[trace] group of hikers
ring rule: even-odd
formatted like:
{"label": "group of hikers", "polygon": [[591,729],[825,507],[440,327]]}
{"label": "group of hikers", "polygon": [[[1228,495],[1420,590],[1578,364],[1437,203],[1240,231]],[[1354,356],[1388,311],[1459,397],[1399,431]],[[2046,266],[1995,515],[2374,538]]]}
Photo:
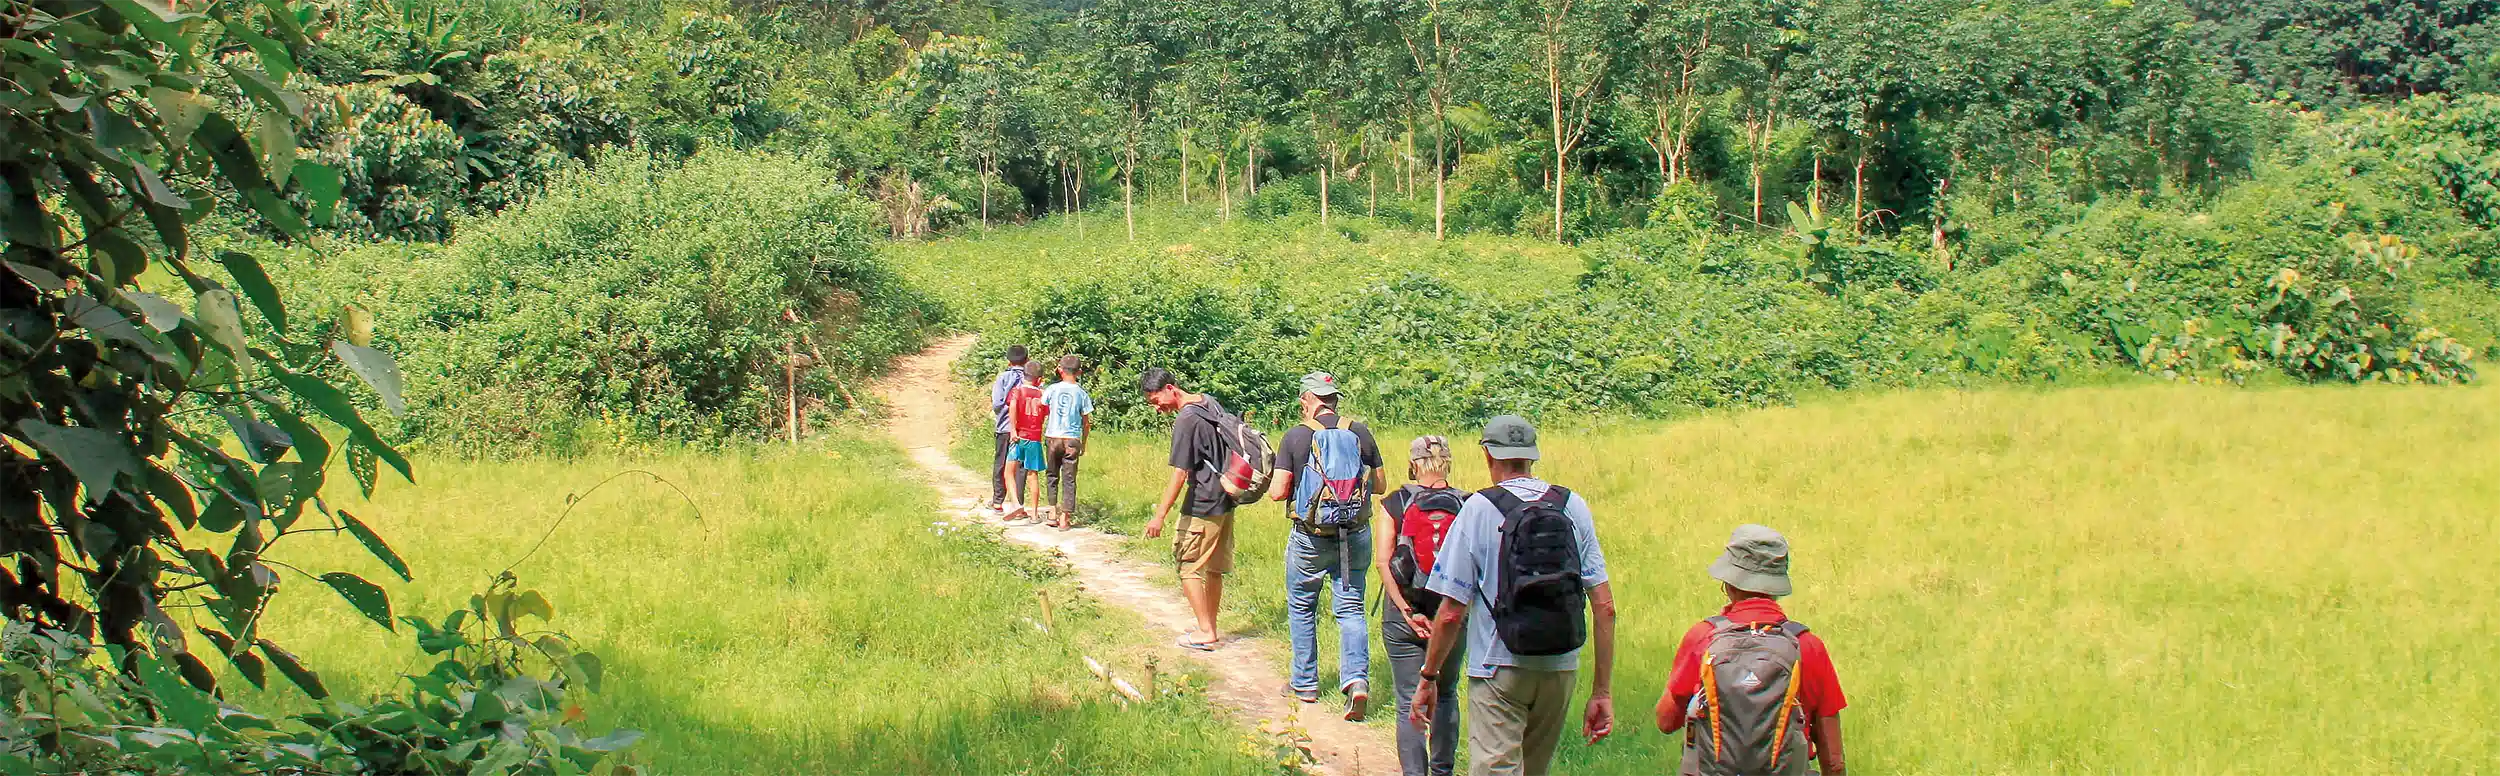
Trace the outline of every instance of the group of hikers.
{"label": "group of hikers", "polygon": [[[1340,633],[1337,684],[1349,722],[1366,719],[1371,698],[1367,577],[1379,577],[1380,639],[1393,673],[1400,764],[1406,776],[1446,776],[1454,771],[1461,718],[1465,718],[1471,774],[1545,774],[1571,717],[1581,651],[1590,652],[1591,693],[1579,710],[1582,737],[1592,745],[1612,733],[1616,608],[1591,506],[1581,495],[1537,477],[1538,430],[1525,418],[1503,414],[1486,422],[1478,439],[1491,485],[1471,493],[1452,484],[1454,452],[1446,436],[1420,435],[1407,444],[1406,482],[1391,490],[1383,455],[1367,424],[1338,414],[1344,392],[1333,375],[1317,371],[1300,379],[1300,419],[1277,444],[1211,396],[1186,390],[1163,368],[1142,373],[1139,387],[1154,410],[1173,416],[1169,483],[1144,531],[1150,539],[1171,531],[1180,583],[1197,623],[1176,645],[1209,652],[1224,644],[1217,622],[1225,575],[1232,570],[1235,511],[1260,499],[1284,502],[1290,523],[1285,574],[1292,660],[1284,694],[1306,704],[1320,701],[1316,631],[1323,597]],[[1847,705],[1824,641],[1784,613],[1777,600],[1791,593],[1788,541],[1770,527],[1738,527],[1707,573],[1720,584],[1729,603],[1683,635],[1655,713],[1660,732],[1684,732],[1681,774],[1844,774],[1839,712]],[[992,505],[1013,519],[1039,519],[1021,504],[1001,506],[1033,472],[1049,473],[1050,522],[1065,529],[1074,509],[1075,463],[1091,430],[1092,399],[1077,383],[1083,360],[1070,354],[1057,364],[1061,381],[1045,391],[1027,371],[1025,348],[1015,346],[992,391],[999,437]],[[1038,428],[1028,435],[1019,396],[1040,404]],[[1457,694],[1462,675],[1468,682],[1463,712]],[[1041,450],[1027,466],[1028,440]]]}

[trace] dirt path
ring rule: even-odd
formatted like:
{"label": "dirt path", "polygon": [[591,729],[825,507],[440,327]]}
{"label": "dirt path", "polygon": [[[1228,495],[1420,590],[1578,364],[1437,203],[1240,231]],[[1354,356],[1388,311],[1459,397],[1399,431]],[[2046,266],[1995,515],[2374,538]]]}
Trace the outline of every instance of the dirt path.
{"label": "dirt path", "polygon": [[[1212,674],[1207,684],[1209,698],[1251,728],[1265,727],[1268,734],[1298,726],[1307,735],[1318,773],[1345,776],[1397,773],[1394,741],[1388,731],[1340,720],[1338,704],[1296,704],[1277,693],[1286,681],[1278,669],[1284,662],[1281,646],[1264,640],[1236,638],[1215,652],[1205,653],[1169,646],[1194,620],[1169,569],[1124,557],[1120,538],[1081,528],[1064,532],[1035,526],[1008,526],[1004,534],[1009,540],[1062,554],[1072,566],[1085,592],[1107,603],[1134,611],[1158,631],[1153,638],[1169,656],[1192,660]],[[942,495],[956,518],[999,524],[982,510],[989,487],[982,476],[955,463],[947,454],[957,437],[951,425],[955,412],[950,366],[973,345],[971,337],[941,341],[920,354],[903,359],[880,390],[893,407],[889,431]],[[1375,688],[1374,714],[1393,701],[1386,683]]]}

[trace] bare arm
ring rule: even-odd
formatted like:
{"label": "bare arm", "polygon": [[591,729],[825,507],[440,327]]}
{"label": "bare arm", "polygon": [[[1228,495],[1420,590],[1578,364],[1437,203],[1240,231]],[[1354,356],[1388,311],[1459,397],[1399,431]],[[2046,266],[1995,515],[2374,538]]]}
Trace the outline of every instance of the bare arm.
{"label": "bare arm", "polygon": [[1266,497],[1271,501],[1283,501],[1291,496],[1293,476],[1293,470],[1281,467],[1276,467]]}
{"label": "bare arm", "polygon": [[1171,479],[1157,507],[1154,515],[1146,527],[1146,537],[1151,538],[1158,538],[1172,507],[1189,484],[1190,471],[1174,467]]}
{"label": "bare arm", "polygon": [[1842,730],[1839,715],[1821,717],[1811,725],[1811,733],[1815,743],[1823,776],[1845,776]]}
{"label": "bare arm", "polygon": [[1611,734],[1614,717],[1611,694],[1616,610],[1609,583],[1601,583],[1591,590],[1590,604],[1594,614],[1593,640],[1595,664],[1591,692],[1584,721],[1584,735],[1593,743]]}

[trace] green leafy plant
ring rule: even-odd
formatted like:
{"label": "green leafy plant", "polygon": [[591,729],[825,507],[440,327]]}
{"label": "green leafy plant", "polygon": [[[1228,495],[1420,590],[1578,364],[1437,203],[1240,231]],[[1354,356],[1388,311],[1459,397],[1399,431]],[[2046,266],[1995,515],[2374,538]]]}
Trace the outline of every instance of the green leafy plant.
{"label": "green leafy plant", "polygon": [[403,692],[364,703],[328,698],[314,710],[281,718],[261,714],[182,681],[175,666],[149,653],[97,646],[75,634],[12,621],[0,638],[0,705],[10,712],[0,724],[0,773],[167,772],[237,774],[268,773],[493,773],[523,776],[635,773],[623,754],[641,735],[628,729],[591,737],[584,732],[584,695],[597,692],[603,669],[595,654],[578,650],[568,636],[543,629],[555,610],[540,592],[522,589],[508,573],[439,622],[404,615],[420,650],[443,658],[424,675],[403,677]]}
{"label": "green leafy plant", "polygon": [[[259,621],[283,567],[265,554],[288,537],[312,533],[349,533],[405,578],[406,567],[370,527],[322,499],[324,483],[338,460],[369,493],[382,464],[408,477],[410,466],[324,374],[338,369],[358,376],[393,406],[401,388],[397,364],[349,327],[338,340],[308,339],[304,310],[289,311],[255,256],[230,250],[207,258],[192,252],[191,225],[225,203],[239,203],[287,239],[311,228],[288,198],[290,190],[310,200],[315,222],[330,219],[340,189],[337,170],[299,157],[296,140],[307,120],[303,94],[283,85],[310,40],[310,9],[288,2],[208,4],[183,12],[146,0],[114,0],[100,4],[12,4],[14,35],[0,51],[0,73],[13,87],[1,92],[0,221],[7,243],[0,292],[0,553],[0,602],[10,618],[102,642],[134,677],[151,653],[199,690],[215,687],[204,653],[216,655],[256,682],[272,667],[316,698],[325,693],[316,675],[260,633]],[[390,603],[379,587],[350,573],[330,572],[316,577],[368,617],[390,627]],[[168,614],[162,601],[178,592],[192,596],[215,624],[186,630]]]}

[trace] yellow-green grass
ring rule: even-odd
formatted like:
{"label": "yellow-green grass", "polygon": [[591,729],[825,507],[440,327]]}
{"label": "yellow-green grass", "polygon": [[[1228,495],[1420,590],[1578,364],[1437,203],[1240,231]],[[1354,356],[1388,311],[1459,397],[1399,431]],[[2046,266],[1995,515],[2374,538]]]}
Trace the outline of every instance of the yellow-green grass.
{"label": "yellow-green grass", "polygon": [[[1873,773],[2463,773],[2500,771],[2499,684],[2488,667],[2500,612],[2488,599],[2499,588],[2500,390],[2348,387],[2265,390],[2138,384],[2054,391],[1921,392],[1830,398],[1805,406],[1683,420],[1546,429],[1540,473],[1585,494],[1594,506],[1623,618],[1617,687],[1619,736],[1593,748],[1567,741],[1557,768],[1566,772],[1653,773],[1669,768],[1680,739],[1657,734],[1650,720],[1680,634],[1725,601],[1704,570],[1734,525],[1754,521],[1784,530],[1794,543],[1796,593],[1785,605],[1828,640],[1852,704],[1844,716],[1852,768]],[[1113,528],[1133,532],[1168,474],[1162,434],[1105,434],[1087,459],[1089,500],[1101,499]],[[1282,638],[1281,514],[1264,504],[1241,515],[1239,562],[1224,625]],[[1483,487],[1483,464],[1462,445],[1461,485]],[[1418,429],[1382,432],[1392,452]],[[1322,628],[1322,666],[1333,663],[1332,637]],[[1141,555],[1168,552],[1162,543],[1139,540]]]}
{"label": "yellow-green grass", "polygon": [[[350,496],[339,503],[372,523],[405,555],[418,581],[402,585],[349,540],[289,540],[274,556],[300,568],[349,570],[388,584],[397,611],[439,618],[525,552],[563,509],[568,494],[587,494],[551,539],[515,571],[525,584],[548,593],[560,612],[554,624],[606,659],[605,691],[590,703],[596,721],[646,730],[638,755],[661,773],[1235,773],[1265,768],[1237,729],[1192,693],[1125,709],[1081,661],[1090,654],[1141,684],[1149,642],[1133,617],[1078,598],[1070,581],[1032,573],[1040,558],[940,523],[938,500],[891,445],[847,430],[832,441],[800,450],[663,453],[642,458],[490,462],[420,459],[420,485],[386,485],[369,504]],[[429,665],[406,632],[386,634],[319,585],[295,580],[270,616],[269,633],[323,671],[333,691],[352,698],[392,689],[394,676]],[[701,517],[671,488],[634,474],[589,493],[599,480],[628,469],[648,470],[685,489]],[[1056,632],[1045,634],[1031,623],[1043,618],[1037,588],[1052,592]],[[1166,673],[1164,687],[1187,685]]]}
{"label": "yellow-green grass", "polygon": [[1082,231],[1073,216],[1059,215],[1022,227],[915,242],[889,243],[884,249],[913,284],[941,298],[966,330],[995,331],[1027,310],[1043,289],[1055,284],[1150,273],[1186,278],[1233,290],[1271,284],[1291,300],[1423,273],[1473,292],[1565,290],[1584,266],[1577,248],[1511,237],[1470,235],[1435,243],[1430,234],[1383,226],[1364,218],[1340,217],[1327,229],[1305,215],[1261,223],[1239,217],[1219,223],[1210,207],[1140,206],[1138,240],[1129,242],[1117,211],[1086,213]]}

